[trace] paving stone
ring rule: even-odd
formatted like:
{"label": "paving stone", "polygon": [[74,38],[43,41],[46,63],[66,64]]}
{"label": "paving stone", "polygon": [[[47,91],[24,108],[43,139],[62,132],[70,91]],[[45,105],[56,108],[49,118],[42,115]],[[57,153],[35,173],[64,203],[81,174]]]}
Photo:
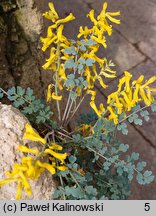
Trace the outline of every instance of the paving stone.
{"label": "paving stone", "polygon": [[[108,3],[109,5],[108,10],[111,11],[116,11],[120,10],[121,11],[121,15],[120,17],[121,21],[121,25],[117,26],[116,28],[132,43],[137,43],[146,39],[149,38],[155,37],[156,29],[156,15],[155,11],[156,9],[156,5],[154,2],[147,0],[140,0],[142,1],[136,0],[127,1],[123,0],[109,0]],[[102,0],[98,0],[100,1],[95,1],[92,5],[92,7],[96,9],[97,13],[98,12],[100,11],[104,1]]]}
{"label": "paving stone", "polygon": [[138,46],[141,51],[147,56],[155,62],[156,62],[156,39],[154,38],[149,38],[148,40],[142,41],[138,43]]}
{"label": "paving stone", "polygon": [[143,61],[146,58],[141,53],[137,51],[134,46],[130,43],[121,35],[118,32],[114,31],[112,36],[107,40],[108,42],[108,47],[106,50],[106,57],[109,59],[113,59],[111,60],[115,63],[117,71],[117,76],[121,75],[125,69],[126,70],[127,70],[133,67]]}

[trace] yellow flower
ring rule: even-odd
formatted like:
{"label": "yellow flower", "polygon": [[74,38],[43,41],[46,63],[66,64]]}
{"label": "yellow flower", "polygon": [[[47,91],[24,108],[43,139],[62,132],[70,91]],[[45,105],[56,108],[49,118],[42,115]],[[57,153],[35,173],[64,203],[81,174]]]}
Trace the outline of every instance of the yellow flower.
{"label": "yellow flower", "polygon": [[25,191],[29,197],[32,196],[32,191],[31,186],[27,178],[26,177],[23,173],[24,172],[19,172],[19,176],[21,177],[22,183],[23,186]]}
{"label": "yellow flower", "polygon": [[60,153],[54,152],[54,151],[50,149],[46,149],[45,152],[46,153],[50,154],[51,155],[61,161],[62,165],[63,164],[65,159],[66,159],[67,155],[67,153]]}
{"label": "yellow flower", "polygon": [[144,88],[151,84],[152,83],[156,81],[156,76],[151,77],[149,80],[146,81],[144,85],[142,85],[142,88]]}
{"label": "yellow flower", "polygon": [[100,84],[104,89],[107,88],[107,85],[104,83],[102,78],[100,77],[102,76],[97,76],[97,78],[100,83]]}
{"label": "yellow flower", "polygon": [[87,90],[87,93],[92,95],[91,98],[92,101],[94,101],[96,96],[96,91],[92,90]]}
{"label": "yellow flower", "polygon": [[122,95],[127,105],[128,111],[130,111],[135,104],[135,103],[132,99],[131,101],[126,92],[122,91],[120,94]]}
{"label": "yellow flower", "polygon": [[149,98],[148,99],[143,88],[141,87],[140,86],[139,93],[142,99],[147,106],[150,106],[152,102]]}
{"label": "yellow flower", "polygon": [[130,81],[132,77],[132,75],[128,72],[126,71],[124,72],[125,76],[125,86],[126,92],[129,92],[131,90],[130,85]]}
{"label": "yellow flower", "polygon": [[79,29],[79,34],[76,36],[79,38],[82,36],[84,36],[84,38],[87,38],[88,35],[92,33],[92,31],[90,28],[89,30],[87,26],[84,27],[84,31],[82,26],[81,25]]}
{"label": "yellow flower", "polygon": [[123,109],[123,105],[120,101],[118,95],[116,95],[115,100],[114,106],[118,108],[118,114],[121,114]]}
{"label": "yellow flower", "polygon": [[47,60],[46,58],[46,62],[43,66],[42,65],[43,69],[47,70],[45,69],[51,69],[49,68],[53,65],[51,64],[55,64],[55,62],[56,62],[58,57],[57,57],[56,53],[56,49],[53,47],[52,47],[50,52],[50,56]]}
{"label": "yellow flower", "polygon": [[71,21],[75,19],[75,18],[71,12],[67,17],[63,19],[57,20],[55,24],[57,25]]}
{"label": "yellow flower", "polygon": [[63,25],[60,25],[57,30],[57,39],[55,43],[64,42],[62,41],[67,40],[65,37],[64,35],[63,37],[63,32],[62,34],[64,27]]}
{"label": "yellow flower", "polygon": [[115,78],[116,76],[116,72],[114,71],[108,71],[112,74],[106,73],[106,70],[105,72],[104,68],[100,71],[100,75],[102,75],[106,77],[107,78]]}
{"label": "yellow flower", "polygon": [[30,149],[25,146],[20,146],[22,145],[18,146],[18,150],[24,152],[24,153],[28,153],[39,154],[39,151],[36,149]]}
{"label": "yellow flower", "polygon": [[59,70],[59,75],[62,81],[63,80],[67,80],[67,75],[66,77],[65,71],[64,64],[61,64]]}
{"label": "yellow flower", "polygon": [[100,14],[97,18],[97,20],[104,20],[104,22],[107,17],[111,22],[112,22],[116,24],[120,24],[120,20],[119,20],[113,17],[115,16],[119,16],[120,15],[120,11],[116,12],[106,12],[108,4],[106,2],[103,4],[103,8]]}
{"label": "yellow flower", "polygon": [[38,160],[37,162],[36,162],[38,166],[48,170],[53,176],[56,172],[55,168],[51,165],[48,163],[43,163]]}
{"label": "yellow flower", "polygon": [[12,178],[8,178],[6,179],[2,180],[4,179],[0,180],[0,187],[4,186],[5,184],[9,184],[13,182],[16,182],[18,180],[13,178]]}
{"label": "yellow flower", "polygon": [[109,118],[109,120],[113,120],[114,122],[114,124],[118,124],[118,117],[115,113],[112,107],[108,106],[107,109],[108,109],[110,113]]}
{"label": "yellow flower", "polygon": [[52,21],[53,22],[55,22],[59,17],[54,7],[53,3],[49,3],[49,5],[50,11],[49,11],[45,13],[43,13],[43,16],[48,19]]}
{"label": "yellow flower", "polygon": [[50,149],[55,150],[62,150],[63,148],[63,147],[55,143],[50,143],[53,145],[49,146]]}
{"label": "yellow flower", "polygon": [[118,94],[118,92],[114,92],[110,94],[107,99],[107,104],[113,103],[111,102],[116,100],[115,99],[115,98]]}
{"label": "yellow flower", "polygon": [[47,96],[47,100],[46,98],[47,102],[51,101],[52,97],[51,90],[52,92],[52,84],[50,84],[48,85]]}
{"label": "yellow flower", "polygon": [[156,93],[156,88],[149,88],[150,92],[152,92]]}
{"label": "yellow flower", "polygon": [[97,25],[98,22],[97,21],[95,18],[94,14],[94,10],[91,10],[87,16],[87,18],[88,16],[93,23],[95,24],[93,25]]}
{"label": "yellow flower", "polygon": [[76,89],[76,92],[78,96],[81,96],[82,94],[82,90],[80,86],[79,85]]}
{"label": "yellow flower", "polygon": [[144,76],[142,74],[137,80],[135,80],[132,82],[132,86],[135,86],[137,84],[141,85],[143,80],[144,80]]}
{"label": "yellow flower", "polygon": [[91,38],[98,43],[103,45],[105,49],[106,47],[107,49],[106,38],[103,36],[102,38],[94,36],[93,34],[91,37]]}
{"label": "yellow flower", "polygon": [[105,110],[104,106],[102,105],[104,104],[100,104],[99,109],[100,110],[98,110],[96,105],[94,101],[92,101],[91,100],[90,105],[95,112],[98,116],[99,117],[101,118],[103,113]]}
{"label": "yellow flower", "polygon": [[48,38],[50,37],[44,38],[41,37],[40,39],[43,43],[42,51],[45,52],[48,47],[54,42],[57,40],[57,36],[53,36],[55,37],[50,38],[52,37]]}
{"label": "yellow flower", "polygon": [[28,139],[34,141],[38,141],[44,144],[46,143],[46,140],[40,137],[40,135],[36,132],[34,130],[28,122],[25,126],[25,130],[26,128],[24,135],[23,136],[23,140]]}
{"label": "yellow flower", "polygon": [[57,169],[61,171],[64,171],[68,169],[66,166],[56,166]]}
{"label": "yellow flower", "polygon": [[62,100],[62,96],[60,96],[56,95],[53,91],[52,96],[52,97],[54,100],[58,100],[58,101]]}

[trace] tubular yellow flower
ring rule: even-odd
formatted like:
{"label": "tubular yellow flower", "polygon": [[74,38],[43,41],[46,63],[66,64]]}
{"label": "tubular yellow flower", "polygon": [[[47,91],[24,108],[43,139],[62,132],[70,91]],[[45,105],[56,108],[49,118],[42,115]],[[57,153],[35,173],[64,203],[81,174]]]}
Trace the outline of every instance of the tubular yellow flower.
{"label": "tubular yellow flower", "polygon": [[98,111],[96,104],[95,105],[95,101],[91,101],[90,104],[90,105],[95,112],[98,116],[99,117],[101,118],[103,113],[105,110],[104,106],[102,105],[104,104],[100,104],[99,109]]}
{"label": "tubular yellow flower", "polygon": [[135,104],[134,101],[130,100],[128,97],[127,93],[123,91],[122,90],[121,94],[123,97],[127,105],[128,110],[129,112],[134,105]]}
{"label": "tubular yellow flower", "polygon": [[132,75],[128,72],[126,71],[124,72],[125,76],[125,86],[126,92],[129,92],[131,90],[130,85],[130,81],[132,77]]}
{"label": "tubular yellow flower", "polygon": [[144,79],[144,76],[142,74],[138,79],[133,81],[132,83],[132,87],[133,86],[137,84],[140,84],[141,85]]}
{"label": "tubular yellow flower", "polygon": [[149,106],[151,105],[152,101],[150,101],[147,97],[143,88],[141,87],[140,86],[139,93],[140,95],[146,105]]}
{"label": "tubular yellow flower", "polygon": [[59,17],[54,7],[53,3],[49,3],[49,5],[50,11],[49,11],[45,13],[43,13],[43,16],[48,19],[52,21],[53,22],[55,22]]}
{"label": "tubular yellow flower", "polygon": [[105,37],[101,38],[97,37],[93,35],[90,37],[98,43],[103,45],[105,49],[106,47],[107,49],[106,38]]}
{"label": "tubular yellow flower", "polygon": [[8,179],[4,179],[0,180],[0,187],[4,186],[6,184],[10,184],[10,183],[18,181],[17,177],[16,179],[12,178],[6,178]]}
{"label": "tubular yellow flower", "polygon": [[82,91],[81,87],[78,86],[76,89],[76,92],[79,97],[82,95]]}
{"label": "tubular yellow flower", "polygon": [[108,109],[110,113],[109,118],[109,120],[113,120],[114,122],[114,124],[118,124],[118,116],[117,116],[112,108],[113,107],[108,106],[107,109]]}
{"label": "tubular yellow flower", "polygon": [[28,122],[25,126],[25,130],[26,128],[24,135],[23,136],[23,140],[27,139],[30,140],[34,141],[38,141],[44,144],[46,143],[46,140],[40,137],[40,135],[36,132],[34,130]]}
{"label": "tubular yellow flower", "polygon": [[118,97],[118,92],[114,92],[110,94],[107,99],[107,104],[113,103],[112,102],[117,95]]}
{"label": "tubular yellow flower", "polygon": [[134,93],[133,94],[133,98],[134,102],[138,102],[139,101],[139,97],[138,93],[139,95],[139,90],[141,85],[140,84],[136,84],[135,87]]}
{"label": "tubular yellow flower", "polygon": [[118,95],[116,95],[115,100],[116,100],[114,104],[117,108],[118,110],[118,114],[121,114],[123,109],[123,105],[120,101]]}
{"label": "tubular yellow flower", "polygon": [[57,169],[61,171],[64,171],[68,169],[66,166],[56,166]]}
{"label": "tubular yellow flower", "polygon": [[95,18],[94,14],[94,10],[91,10],[87,16],[87,18],[88,16],[93,23],[95,24],[93,25],[97,25],[98,22],[97,21]]}
{"label": "tubular yellow flower", "polygon": [[92,31],[90,28],[89,30],[87,26],[84,27],[84,31],[82,26],[81,25],[79,29],[79,34],[76,36],[79,38],[82,36],[84,36],[84,38],[87,38],[88,35],[92,33]]}
{"label": "tubular yellow flower", "polygon": [[149,80],[146,81],[144,85],[142,85],[142,88],[144,88],[156,81],[156,76],[151,77]]}
{"label": "tubular yellow flower", "polygon": [[91,94],[92,96],[91,95],[91,100],[94,101],[96,96],[96,91],[92,90],[87,90],[87,94]]}
{"label": "tubular yellow flower", "polygon": [[55,143],[50,143],[53,145],[49,146],[50,149],[55,150],[62,150],[63,148],[63,147]]}
{"label": "tubular yellow flower", "polygon": [[52,84],[49,84],[48,86],[47,95],[47,99],[46,97],[47,102],[51,101],[52,97],[52,92],[51,94],[52,88]]}
{"label": "tubular yellow flower", "polygon": [[28,153],[39,154],[39,151],[36,149],[30,149],[25,146],[20,146],[22,145],[18,146],[18,150],[24,152],[24,153]]}
{"label": "tubular yellow flower", "polygon": [[50,52],[50,56],[47,60],[46,58],[46,63],[42,66],[44,70],[45,68],[45,70],[50,68],[52,64],[54,64],[57,60],[58,56],[57,58],[56,51],[57,50],[53,47],[52,47]]}
{"label": "tubular yellow flower", "polygon": [[45,52],[48,47],[54,42],[57,40],[57,36],[55,36],[51,38],[43,38],[41,37],[40,39],[43,43],[42,51]]}
{"label": "tubular yellow flower", "polygon": [[112,22],[116,24],[120,24],[120,20],[119,20],[113,17],[115,16],[119,16],[120,15],[120,11],[116,12],[106,12],[108,4],[106,2],[103,4],[103,8],[100,14],[97,18],[97,20],[105,20],[107,18]]}
{"label": "tubular yellow flower", "polygon": [[65,71],[64,64],[61,64],[59,70],[59,76],[60,76],[62,80],[67,80],[67,75],[66,77]]}
{"label": "tubular yellow flower", "polygon": [[98,76],[97,78],[100,83],[100,84],[104,89],[107,88],[107,85],[104,83],[102,78],[100,77],[102,76]]}
{"label": "tubular yellow flower", "polygon": [[150,92],[156,93],[156,88],[149,88]]}
{"label": "tubular yellow flower", "polygon": [[50,154],[51,155],[61,161],[62,165],[63,164],[65,159],[66,159],[67,155],[67,153],[57,153],[50,149],[46,149],[45,152],[46,153]]}
{"label": "tubular yellow flower", "polygon": [[106,73],[104,69],[102,69],[100,73],[100,75],[102,75],[106,77],[107,78],[115,78],[116,76],[116,72],[111,73],[113,74]]}
{"label": "tubular yellow flower", "polygon": [[56,25],[57,25],[71,21],[75,19],[75,18],[71,12],[66,18],[62,19],[56,21]]}
{"label": "tubular yellow flower", "polygon": [[43,163],[38,160],[37,162],[36,162],[38,166],[48,170],[53,176],[56,172],[55,168],[51,165],[48,163]]}
{"label": "tubular yellow flower", "polygon": [[123,85],[124,84],[126,80],[125,76],[119,80],[118,88],[118,92],[121,92]]}
{"label": "tubular yellow flower", "polygon": [[52,96],[52,98],[55,100],[61,101],[62,100],[62,96],[60,96],[56,95],[53,91]]}
{"label": "tubular yellow flower", "polygon": [[100,102],[99,109],[100,113],[102,114],[106,111],[103,104],[101,103]]}

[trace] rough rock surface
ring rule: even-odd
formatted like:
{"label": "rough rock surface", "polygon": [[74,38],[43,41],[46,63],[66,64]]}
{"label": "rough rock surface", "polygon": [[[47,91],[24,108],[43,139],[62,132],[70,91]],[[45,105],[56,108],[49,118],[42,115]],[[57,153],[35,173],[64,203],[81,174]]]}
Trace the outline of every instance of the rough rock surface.
{"label": "rough rock surface", "polygon": [[38,36],[41,32],[42,26],[42,18],[41,13],[40,13],[36,10],[38,9],[33,7],[34,3],[34,1],[32,0],[17,0],[17,5],[19,8],[15,13],[15,15],[17,19],[18,22],[23,29],[25,33],[26,37],[27,35],[29,40],[30,37],[31,41],[34,41],[36,37],[37,34]]}
{"label": "rough rock surface", "polygon": [[[10,170],[13,166],[14,163],[19,163],[23,154],[17,151],[18,144],[23,144],[22,138],[25,125],[28,121],[19,111],[11,106],[4,105],[0,103],[0,159],[1,157],[0,164],[0,179],[5,178],[5,171]],[[45,200],[49,200],[55,187],[55,184],[51,176],[48,172],[44,172],[38,181],[34,182],[31,182],[33,194],[33,197],[29,198],[26,195],[22,198],[24,199]],[[15,198],[16,190],[16,185],[14,184],[10,184],[0,188],[0,200],[6,199],[10,200]],[[29,144],[28,142],[23,143],[30,145]]]}

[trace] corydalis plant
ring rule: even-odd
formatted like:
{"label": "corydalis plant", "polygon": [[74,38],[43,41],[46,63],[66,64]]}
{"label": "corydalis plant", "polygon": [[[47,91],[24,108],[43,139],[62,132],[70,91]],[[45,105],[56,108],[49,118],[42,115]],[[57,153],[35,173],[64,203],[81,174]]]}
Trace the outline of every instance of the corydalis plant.
{"label": "corydalis plant", "polygon": [[[156,80],[156,76],[152,77],[146,81],[142,74],[138,79],[134,80],[129,72],[125,71],[123,76],[119,81],[116,91],[111,93],[108,97],[106,107],[103,103],[98,104],[97,98],[96,83],[100,84],[103,89],[109,87],[104,80],[107,78],[112,79],[116,78],[115,65],[104,57],[100,59],[98,52],[101,45],[105,50],[107,46],[106,36],[112,36],[112,27],[111,23],[120,24],[119,16],[121,12],[107,12],[107,3],[104,3],[101,13],[96,17],[92,9],[87,16],[92,23],[92,27],[80,26],[76,41],[68,38],[63,35],[64,25],[69,22],[75,19],[71,12],[66,18],[60,18],[52,3],[49,3],[50,10],[42,15],[53,23],[48,28],[46,38],[41,37],[43,53],[49,48],[50,55],[43,66],[44,70],[50,70],[52,74],[53,82],[48,85],[46,101],[48,104],[56,101],[57,109],[52,112],[32,95],[32,91],[28,88],[25,92],[21,87],[13,88],[6,92],[1,88],[0,97],[5,94],[13,103],[17,107],[41,128],[44,138],[34,131],[30,125],[26,125],[26,130],[23,138],[38,142],[42,144],[41,148],[34,149],[23,146],[19,146],[18,150],[28,155],[22,159],[21,164],[15,164],[12,171],[6,173],[8,178],[0,181],[0,186],[13,182],[17,182],[17,193],[16,198],[21,199],[23,189],[30,196],[32,192],[29,180],[37,180],[46,169],[60,181],[60,185],[53,195],[53,198],[62,199],[127,199],[130,193],[130,184],[136,172],[136,178],[139,184],[148,184],[152,182],[154,178],[151,171],[145,170],[146,162],[139,161],[139,154],[135,152],[124,157],[129,147],[129,144],[124,144],[119,141],[117,136],[119,131],[126,135],[128,131],[125,119],[132,123],[142,125],[142,118],[149,121],[149,114],[146,108],[151,106],[152,111],[156,111],[155,98],[156,88],[151,86]],[[67,126],[88,94],[90,97],[90,106],[92,109],[92,114],[82,115],[78,125],[72,132],[67,130]],[[66,105],[62,114],[59,107],[63,105],[63,94],[68,96]],[[53,112],[58,116],[58,122],[53,121]],[[146,105],[139,106],[138,102],[142,102]],[[36,104],[40,104],[41,111],[37,108]],[[47,111],[43,113],[44,107]]]}

